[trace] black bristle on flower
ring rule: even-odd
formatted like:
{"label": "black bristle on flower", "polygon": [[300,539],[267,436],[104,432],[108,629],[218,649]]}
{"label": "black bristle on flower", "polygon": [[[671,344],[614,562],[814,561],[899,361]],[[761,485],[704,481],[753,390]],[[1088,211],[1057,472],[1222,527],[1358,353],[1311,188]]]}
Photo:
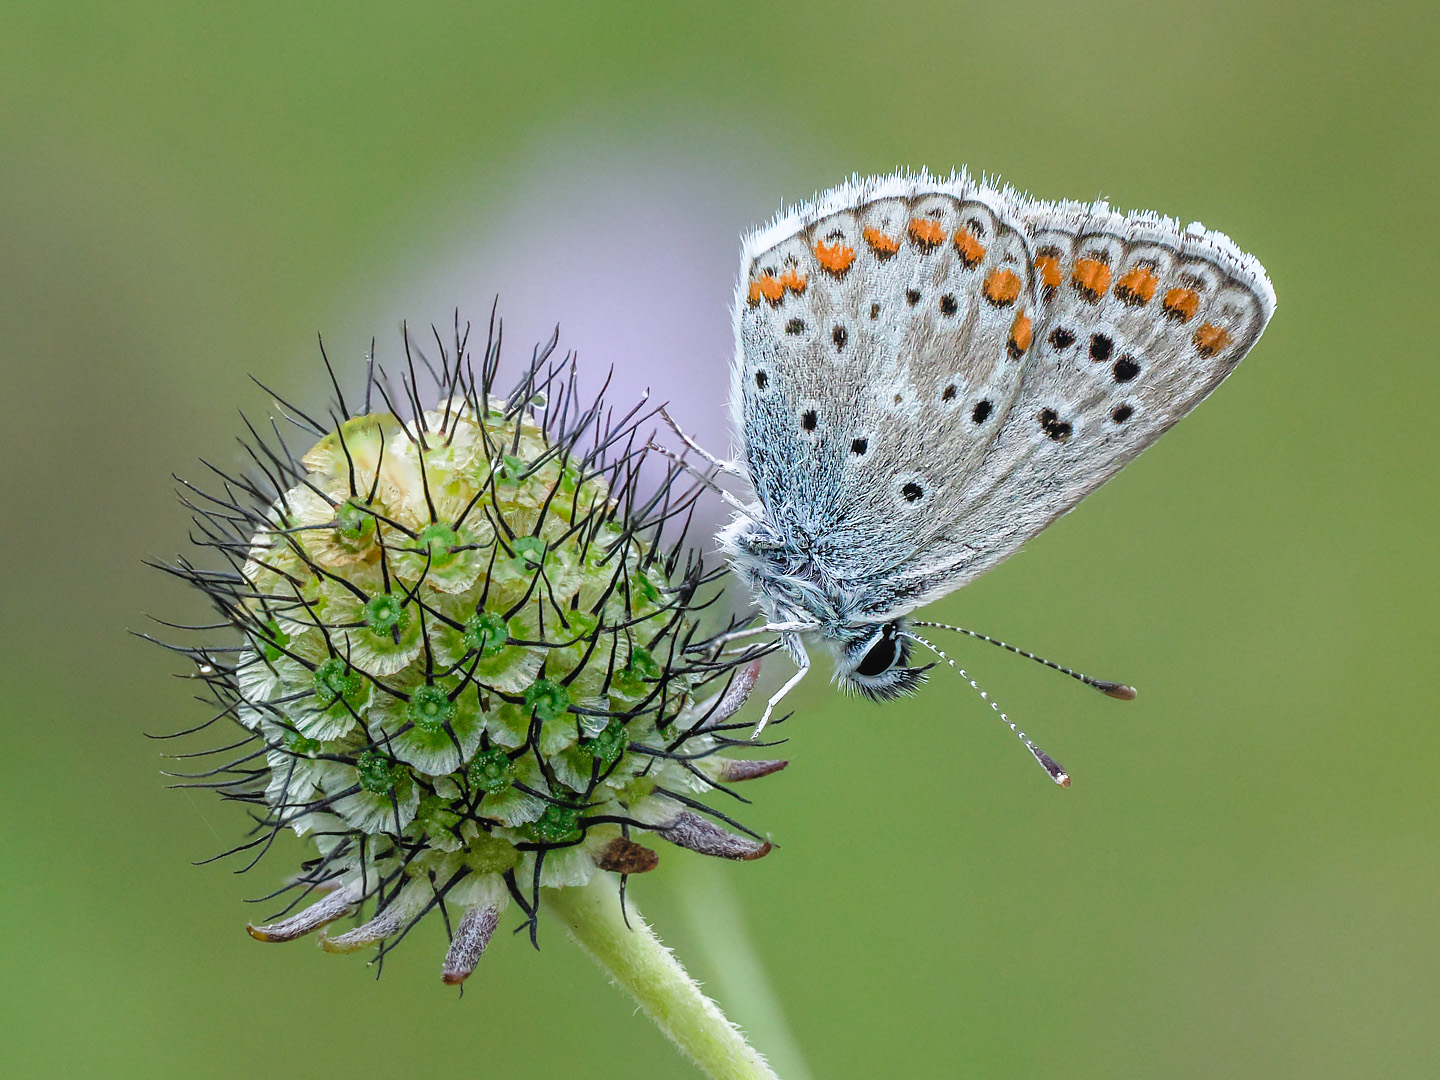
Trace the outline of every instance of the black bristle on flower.
{"label": "black bristle on flower", "polygon": [[[196,735],[228,719],[242,735],[176,758],[224,761],[200,772],[172,773],[179,787],[205,787],[250,808],[252,836],[225,853],[254,866],[286,827],[313,842],[316,853],[272,899],[290,894],[290,903],[251,935],[266,941],[292,940],[349,915],[370,912],[354,929],[321,940],[331,952],[378,945],[381,958],[430,910],[440,909],[453,942],[443,978],[458,984],[472,971],[506,906],[514,900],[534,941],[542,889],[581,885],[598,871],[627,875],[653,869],[657,856],[631,837],[646,832],[726,858],[756,858],[770,849],[762,837],[705,804],[704,795],[781,768],[784,762],[739,762],[718,752],[750,743],[725,736],[769,646],[727,651],[723,627],[700,628],[722,572],[709,569],[685,539],[701,489],[671,460],[657,480],[643,428],[658,412],[643,401],[617,416],[603,397],[582,398],[573,357],[556,359],[558,334],[537,349],[509,394],[496,393],[503,330],[492,313],[484,350],[477,360],[457,315],[452,344],[436,332],[433,358],[406,336],[398,383],[370,356],[362,412],[353,415],[322,341],[321,354],[334,395],[323,422],[262,385],[286,422],[315,445],[297,455],[274,418],[265,430],[245,418],[244,473],[212,466],[213,491],[176,478],[193,523],[192,542],[218,563],[201,567],[184,556],[159,567],[203,591],[221,618],[210,625],[165,627],[203,635],[200,645],[165,645],[192,661],[209,719],[163,738]],[[708,824],[704,813],[753,839]]]}

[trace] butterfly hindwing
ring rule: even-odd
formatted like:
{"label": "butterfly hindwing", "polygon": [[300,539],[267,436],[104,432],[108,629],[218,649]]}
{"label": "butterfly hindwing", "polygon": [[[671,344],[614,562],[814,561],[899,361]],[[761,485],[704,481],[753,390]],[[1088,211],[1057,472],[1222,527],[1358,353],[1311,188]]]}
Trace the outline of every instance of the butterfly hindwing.
{"label": "butterfly hindwing", "polygon": [[1274,309],[1274,294],[1261,266],[1222,235],[1149,214],[1122,216],[1101,205],[1032,203],[1024,212],[1035,260],[1039,305],[1033,344],[1014,405],[979,468],[965,477],[950,520],[906,573],[926,600],[944,594],[1000,561],[1110,477],[1213,391],[1258,339]]}

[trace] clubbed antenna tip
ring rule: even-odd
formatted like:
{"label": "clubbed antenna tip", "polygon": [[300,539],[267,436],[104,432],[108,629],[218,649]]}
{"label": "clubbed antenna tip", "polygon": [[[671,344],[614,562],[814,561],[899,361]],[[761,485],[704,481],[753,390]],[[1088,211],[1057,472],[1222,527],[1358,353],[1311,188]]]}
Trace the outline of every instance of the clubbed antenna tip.
{"label": "clubbed antenna tip", "polygon": [[1071,779],[1068,773],[1049,755],[1033,744],[1029,744],[1028,747],[1036,759],[1055,783],[1059,786],[1067,788],[1071,785]]}

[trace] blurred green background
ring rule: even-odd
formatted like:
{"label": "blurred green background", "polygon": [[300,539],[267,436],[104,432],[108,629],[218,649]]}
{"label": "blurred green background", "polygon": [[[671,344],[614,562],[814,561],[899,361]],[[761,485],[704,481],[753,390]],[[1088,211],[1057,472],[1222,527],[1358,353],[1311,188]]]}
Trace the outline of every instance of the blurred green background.
{"label": "blurred green background", "polygon": [[[250,942],[241,926],[294,861],[292,845],[247,877],[191,864],[239,838],[243,816],[207,795],[165,791],[156,746],[140,737],[199,719],[173,659],[125,635],[149,613],[185,619],[200,607],[140,560],[181,550],[188,525],[168,478],[203,456],[234,465],[235,407],[266,411],[247,373],[318,402],[317,329],[352,363],[372,334],[394,339],[388,308],[458,250],[504,232],[499,208],[563,170],[568,213],[585,222],[587,167],[655,172],[724,239],[715,258],[732,267],[739,230],[849,173],[968,164],[1047,197],[1104,197],[1220,227],[1267,264],[1280,301],[1272,329],[1216,398],[1021,555],[931,610],[1098,674],[1135,682],[1142,696],[1123,706],[977,643],[953,650],[1077,779],[1055,790],[963,685],[937,676],[918,698],[882,709],[842,699],[815,677],[795,701],[786,772],[756,789],[745,817],[781,844],[761,863],[711,866],[667,847],[660,872],[631,883],[634,900],[790,1078],[846,1076],[1440,1076],[1440,799],[1436,795],[1437,527],[1436,203],[1440,140],[1440,7],[1247,3],[564,5],[37,5],[0,14],[0,385],[4,466],[0,831],[0,1039],[9,1075],[28,1076],[698,1076],[552,926],[536,955],[521,938],[498,938],[462,1000],[439,984],[440,926],[416,932],[375,981],[363,960]],[[564,329],[573,289],[487,278],[424,301],[484,316],[493,292],[538,287]],[[725,361],[730,268],[710,299],[713,340],[674,359],[671,378]],[[643,321],[666,291],[636,288],[616,317]],[[733,973],[753,958],[765,969],[773,999]],[[638,273],[628,256],[593,272],[613,282]],[[720,176],[732,198],[719,211],[703,197]]]}

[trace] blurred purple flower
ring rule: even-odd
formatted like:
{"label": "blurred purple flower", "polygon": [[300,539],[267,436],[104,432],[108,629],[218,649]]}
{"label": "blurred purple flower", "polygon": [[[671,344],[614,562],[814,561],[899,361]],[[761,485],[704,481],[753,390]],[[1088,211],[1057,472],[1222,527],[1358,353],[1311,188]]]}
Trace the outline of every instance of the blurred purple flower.
{"label": "blurred purple flower", "polygon": [[[623,409],[649,391],[651,406],[669,402],[669,413],[704,446],[721,457],[730,453],[729,366],[733,345],[730,310],[736,281],[740,234],[776,210],[783,176],[765,169],[775,188],[765,191],[743,151],[707,144],[703,159],[697,146],[625,152],[610,144],[568,142],[541,148],[508,190],[501,188],[468,219],[450,223],[440,248],[423,253],[424,266],[397,285],[394,279],[377,283],[381,302],[366,306],[382,363],[399,353],[390,329],[407,319],[414,341],[431,345],[431,323],[449,338],[457,306],[463,322],[484,323],[498,294],[498,316],[503,319],[507,369],[517,370],[559,324],[559,354],[577,353],[582,390],[593,394],[614,369],[607,398]],[[718,500],[706,497],[698,507],[692,535],[702,546],[727,515]],[[675,448],[679,440],[663,431],[660,441]]]}

